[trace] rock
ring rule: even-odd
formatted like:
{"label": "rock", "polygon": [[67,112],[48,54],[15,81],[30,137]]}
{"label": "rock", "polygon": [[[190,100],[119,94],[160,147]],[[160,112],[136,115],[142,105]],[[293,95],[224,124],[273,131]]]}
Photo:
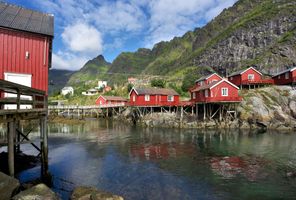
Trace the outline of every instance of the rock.
{"label": "rock", "polygon": [[18,180],[5,174],[1,172],[0,173],[0,200],[5,200],[9,199],[18,192],[18,190],[20,186],[20,184]]}
{"label": "rock", "polygon": [[123,200],[123,197],[116,195],[114,195],[108,192],[96,190],[98,189],[91,187],[84,187],[83,186],[75,188],[72,194],[70,199],[73,200]]}
{"label": "rock", "polygon": [[289,106],[290,109],[293,117],[296,118],[296,101],[290,101]]}
{"label": "rock", "polygon": [[44,184],[39,184],[31,188],[21,192],[12,198],[12,200],[49,200],[59,200],[60,198],[49,188]]}

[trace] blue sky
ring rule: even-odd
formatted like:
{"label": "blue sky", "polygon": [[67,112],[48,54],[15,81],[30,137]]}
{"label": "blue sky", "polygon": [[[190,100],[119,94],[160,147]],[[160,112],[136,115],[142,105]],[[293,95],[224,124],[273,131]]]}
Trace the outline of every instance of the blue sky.
{"label": "blue sky", "polygon": [[61,69],[76,70],[82,67],[86,61],[102,54],[108,62],[112,62],[115,57],[124,51],[135,51],[140,47],[152,48],[155,43],[162,41],[168,41],[177,36],[181,36],[188,31],[204,25],[215,17],[225,8],[232,6],[238,0],[128,0],[130,1],[122,0],[6,0],[7,2],[19,5],[28,8],[54,14],[55,18],[55,35],[53,47],[53,68]]}

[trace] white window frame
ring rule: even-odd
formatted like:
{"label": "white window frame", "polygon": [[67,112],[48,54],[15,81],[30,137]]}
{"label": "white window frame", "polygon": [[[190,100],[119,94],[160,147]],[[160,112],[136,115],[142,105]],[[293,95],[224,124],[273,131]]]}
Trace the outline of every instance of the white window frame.
{"label": "white window frame", "polygon": [[285,79],[289,79],[289,72],[286,72],[285,75]]}
{"label": "white window frame", "polygon": [[174,100],[174,96],[172,95],[168,95],[167,98],[168,103],[169,102],[173,102]]}
{"label": "white window frame", "polygon": [[254,80],[255,78],[254,74],[248,74],[248,80]]}
{"label": "white window frame", "polygon": [[279,74],[278,79],[281,79],[281,75],[280,76]]}
{"label": "white window frame", "polygon": [[233,77],[230,77],[230,80],[233,80]]}
{"label": "white window frame", "polygon": [[203,81],[200,81],[199,84],[201,87],[203,85]]}
{"label": "white window frame", "polygon": [[195,99],[196,99],[196,92],[193,92],[192,94],[192,98]]}
{"label": "white window frame", "polygon": [[147,95],[146,93],[145,97],[145,101],[150,101],[150,95]]}
{"label": "white window frame", "polygon": [[135,102],[135,95],[132,96],[132,101]]}
{"label": "white window frame", "polygon": [[228,96],[228,88],[221,88],[221,96]]}
{"label": "white window frame", "polygon": [[204,93],[205,97],[208,97],[208,90],[206,89]]}

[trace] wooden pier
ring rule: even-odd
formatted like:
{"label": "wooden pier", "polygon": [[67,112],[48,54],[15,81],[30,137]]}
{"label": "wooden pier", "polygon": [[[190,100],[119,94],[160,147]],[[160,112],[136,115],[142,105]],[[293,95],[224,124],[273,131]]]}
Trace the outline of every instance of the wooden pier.
{"label": "wooden pier", "polygon": [[[13,83],[8,81],[0,80],[0,123],[8,126],[6,133],[7,137],[6,141],[1,141],[0,146],[7,146],[8,158],[8,170],[10,175],[13,176],[15,175],[15,165],[19,164],[15,162],[15,154],[21,151],[21,144],[25,143],[29,143],[40,152],[37,156],[41,156],[42,165],[41,168],[41,175],[47,175],[48,171],[48,145],[47,122],[47,96],[44,91],[38,90],[18,84]],[[38,120],[40,129],[40,144],[39,146],[33,143],[28,137],[31,131],[26,133],[22,132],[20,125],[20,121],[25,121],[29,123],[34,120]]]}

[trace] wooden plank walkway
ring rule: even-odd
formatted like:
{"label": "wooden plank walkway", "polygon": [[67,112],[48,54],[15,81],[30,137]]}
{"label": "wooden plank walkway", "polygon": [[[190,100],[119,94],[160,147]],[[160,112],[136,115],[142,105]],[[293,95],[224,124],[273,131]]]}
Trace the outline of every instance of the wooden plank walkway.
{"label": "wooden plank walkway", "polygon": [[[7,146],[8,158],[8,168],[10,176],[14,176],[15,172],[15,162],[15,153],[20,152],[20,145],[24,143],[28,143],[32,144],[32,146],[40,151],[42,163],[41,170],[41,175],[46,175],[48,172],[48,146],[47,123],[47,97],[45,92],[40,90],[35,89],[18,84],[3,80],[0,80],[0,123],[7,124],[6,141],[1,140],[1,146]],[[30,132],[25,134],[21,132],[20,127],[20,121],[22,120],[30,121],[35,120],[39,120],[40,130],[40,145],[39,147],[29,140],[28,136]],[[8,97],[7,93],[8,94],[15,94],[15,97]],[[25,109],[21,108],[24,105],[30,105]],[[6,105],[14,105],[11,107]]]}

